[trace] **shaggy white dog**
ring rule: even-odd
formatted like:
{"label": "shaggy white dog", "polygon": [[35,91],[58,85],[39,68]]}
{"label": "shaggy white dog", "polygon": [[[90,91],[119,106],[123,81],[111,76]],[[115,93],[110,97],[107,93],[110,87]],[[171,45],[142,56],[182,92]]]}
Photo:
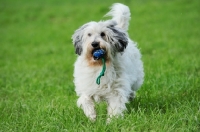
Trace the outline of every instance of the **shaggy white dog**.
{"label": "shaggy white dog", "polygon": [[[75,63],[74,76],[75,90],[79,98],[77,102],[77,105],[82,108],[86,116],[92,120],[96,119],[95,105],[93,101],[98,102],[102,100],[106,101],[108,106],[107,110],[108,114],[108,119],[113,116],[123,115],[123,111],[127,109],[125,105],[129,100],[129,99],[134,97],[135,91],[139,89],[143,82],[144,75],[143,68],[143,64],[141,60],[141,55],[135,43],[131,40],[130,40],[127,32],[130,18],[130,12],[128,7],[120,3],[116,3],[111,7],[111,11],[106,14],[106,16],[112,16],[111,20],[96,22],[90,22],[83,25],[83,26],[76,30],[72,37],[75,48],[76,54],[79,55]],[[102,69],[102,60],[98,58],[98,60],[93,57],[93,52],[98,49],[103,49],[106,53],[104,56],[106,64],[106,70],[104,76],[101,77],[101,82],[99,85],[95,82],[100,73]]]}

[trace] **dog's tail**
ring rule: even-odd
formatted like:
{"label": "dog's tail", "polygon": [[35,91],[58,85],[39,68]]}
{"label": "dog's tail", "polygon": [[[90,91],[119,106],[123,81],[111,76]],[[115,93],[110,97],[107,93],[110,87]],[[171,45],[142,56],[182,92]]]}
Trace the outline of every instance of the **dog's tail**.
{"label": "dog's tail", "polygon": [[118,3],[116,3],[112,5],[111,10],[104,16],[110,16],[113,18],[111,19],[117,22],[117,26],[125,30],[126,32],[128,29],[130,17],[130,11],[128,7],[128,6]]}

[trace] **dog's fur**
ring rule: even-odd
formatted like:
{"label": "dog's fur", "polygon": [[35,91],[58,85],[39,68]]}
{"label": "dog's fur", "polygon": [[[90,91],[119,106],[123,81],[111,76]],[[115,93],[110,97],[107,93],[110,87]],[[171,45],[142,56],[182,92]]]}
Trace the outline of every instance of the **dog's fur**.
{"label": "dog's fur", "polygon": [[[85,24],[75,31],[72,37],[75,49],[75,53],[79,55],[75,63],[74,76],[75,90],[79,98],[77,102],[77,105],[82,108],[86,116],[92,120],[96,120],[96,114],[93,101],[100,102],[98,101],[105,100],[108,106],[107,110],[108,114],[108,118],[115,116],[123,115],[123,111],[127,109],[125,105],[129,100],[129,99],[134,97],[135,91],[139,89],[143,82],[144,75],[143,68],[143,64],[141,60],[141,55],[136,45],[129,37],[127,32],[130,18],[130,12],[128,7],[120,3],[116,3],[111,7],[111,11],[106,14],[106,16],[112,16],[111,20],[96,22],[90,22]],[[99,48],[106,50],[105,60],[106,58],[106,68],[105,75],[101,79],[100,85],[96,84],[96,79],[100,73],[102,69],[102,60],[94,60],[92,53],[97,47],[91,44],[97,42]]]}

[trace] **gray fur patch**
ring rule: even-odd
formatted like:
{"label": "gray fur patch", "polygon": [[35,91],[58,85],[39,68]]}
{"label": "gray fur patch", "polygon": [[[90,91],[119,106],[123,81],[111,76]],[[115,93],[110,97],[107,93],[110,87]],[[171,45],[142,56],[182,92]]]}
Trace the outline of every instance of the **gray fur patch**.
{"label": "gray fur patch", "polygon": [[75,52],[76,54],[81,55],[83,48],[82,46],[83,40],[84,29],[90,24],[86,24],[80,27],[80,28],[76,30],[72,37],[74,46],[75,48]]}
{"label": "gray fur patch", "polygon": [[[118,52],[123,52],[126,47],[127,47],[128,41],[128,37],[126,33],[121,29],[117,28],[113,26],[108,26],[108,28],[112,30],[114,34],[110,39],[112,42],[113,44],[114,42],[115,47]],[[118,41],[113,41],[116,40]]]}

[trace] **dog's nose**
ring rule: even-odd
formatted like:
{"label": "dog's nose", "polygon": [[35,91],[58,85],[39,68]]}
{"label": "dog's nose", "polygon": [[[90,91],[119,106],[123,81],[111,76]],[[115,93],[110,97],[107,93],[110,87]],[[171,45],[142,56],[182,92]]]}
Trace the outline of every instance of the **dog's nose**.
{"label": "dog's nose", "polygon": [[95,41],[93,41],[91,45],[95,48],[99,47],[99,42]]}

